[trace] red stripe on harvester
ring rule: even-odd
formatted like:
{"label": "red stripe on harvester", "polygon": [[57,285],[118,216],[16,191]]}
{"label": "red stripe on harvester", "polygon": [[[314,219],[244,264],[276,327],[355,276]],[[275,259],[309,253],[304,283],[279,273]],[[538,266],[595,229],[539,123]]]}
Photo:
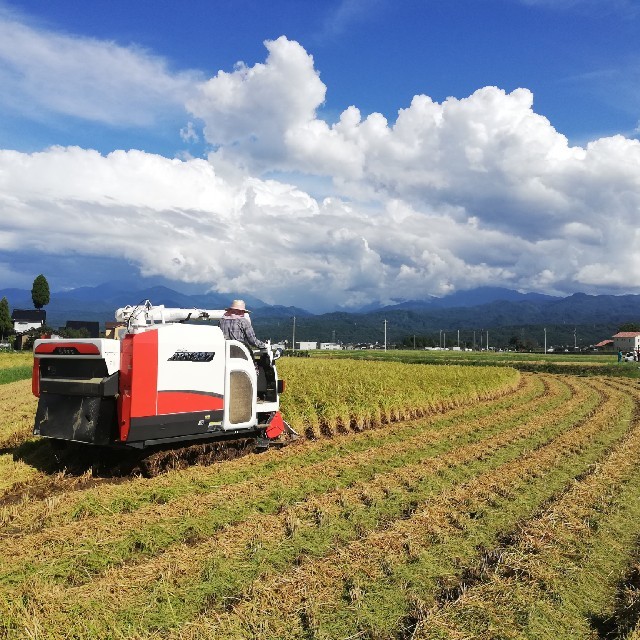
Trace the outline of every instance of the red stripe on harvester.
{"label": "red stripe on harvester", "polygon": [[133,335],[129,334],[124,336],[121,342],[119,384],[119,395],[117,401],[118,420],[120,436],[120,441],[124,442],[127,441],[130,427],[131,409],[131,387],[132,371]]}
{"label": "red stripe on harvester", "polygon": [[154,330],[132,335],[133,341],[131,388],[131,417],[144,417],[157,415],[157,391],[158,369],[158,331]]}
{"label": "red stripe on harvester", "polygon": [[131,418],[157,416],[158,343],[158,330],[151,330],[143,333],[125,335],[121,343],[120,374],[119,378],[118,417],[120,432],[120,441],[127,441],[130,428]]}
{"label": "red stripe on harvester", "polygon": [[203,411],[211,411],[224,409],[223,398],[196,392],[184,391],[158,391],[158,415]]}

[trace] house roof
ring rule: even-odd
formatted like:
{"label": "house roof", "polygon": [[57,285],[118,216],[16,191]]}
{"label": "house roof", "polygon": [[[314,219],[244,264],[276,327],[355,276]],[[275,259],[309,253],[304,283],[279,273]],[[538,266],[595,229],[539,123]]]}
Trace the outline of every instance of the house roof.
{"label": "house roof", "polygon": [[612,337],[615,338],[633,338],[639,336],[640,336],[640,332],[619,332]]}
{"label": "house roof", "polygon": [[23,309],[14,309],[11,315],[11,319],[15,322],[40,322],[44,323],[46,320],[46,310],[30,309],[25,310]]}
{"label": "house roof", "polygon": [[609,339],[606,339],[594,345],[596,347],[603,347],[609,345],[613,343],[613,340]]}

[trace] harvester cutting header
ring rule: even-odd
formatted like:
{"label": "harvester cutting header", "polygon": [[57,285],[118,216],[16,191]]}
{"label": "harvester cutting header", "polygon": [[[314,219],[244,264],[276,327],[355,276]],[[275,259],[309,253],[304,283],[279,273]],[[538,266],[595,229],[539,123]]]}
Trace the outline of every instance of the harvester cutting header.
{"label": "harvester cutting header", "polygon": [[121,339],[40,339],[34,343],[33,392],[39,399],[36,416],[34,434],[53,439],[106,446],[146,447],[151,445],[203,439],[255,437],[264,445],[290,429],[279,412],[279,398],[285,384],[278,377],[275,361],[281,353],[266,342],[260,350],[252,350],[238,340],[227,340],[219,326],[186,324],[196,320],[221,320],[226,310],[165,308],[146,302],[142,305],[119,308],[115,319],[125,325]]}

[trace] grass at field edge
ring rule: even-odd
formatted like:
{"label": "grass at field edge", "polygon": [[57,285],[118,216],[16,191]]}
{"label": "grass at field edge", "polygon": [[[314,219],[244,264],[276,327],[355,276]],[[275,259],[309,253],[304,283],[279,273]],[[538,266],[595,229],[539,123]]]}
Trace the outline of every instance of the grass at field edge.
{"label": "grass at field edge", "polygon": [[30,378],[32,374],[32,365],[21,365],[3,369],[0,369],[0,384],[6,384]]}

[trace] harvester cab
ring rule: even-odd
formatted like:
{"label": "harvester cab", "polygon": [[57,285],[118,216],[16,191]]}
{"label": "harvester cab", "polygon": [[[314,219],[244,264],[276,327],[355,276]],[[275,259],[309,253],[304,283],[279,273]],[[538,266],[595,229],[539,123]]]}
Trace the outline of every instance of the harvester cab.
{"label": "harvester cab", "polygon": [[296,434],[282,418],[278,403],[285,384],[279,379],[275,363],[279,353],[272,350],[269,342],[264,349],[253,352],[240,342],[226,339],[218,326],[186,324],[195,320],[219,320],[225,312],[221,310],[180,309],[152,305],[147,300],[143,305],[123,307],[116,312],[116,320],[126,326],[121,339],[43,339],[35,341],[32,392],[39,398],[33,434],[52,439],[106,446],[144,447],[193,440],[252,437],[263,447],[286,432]]}

